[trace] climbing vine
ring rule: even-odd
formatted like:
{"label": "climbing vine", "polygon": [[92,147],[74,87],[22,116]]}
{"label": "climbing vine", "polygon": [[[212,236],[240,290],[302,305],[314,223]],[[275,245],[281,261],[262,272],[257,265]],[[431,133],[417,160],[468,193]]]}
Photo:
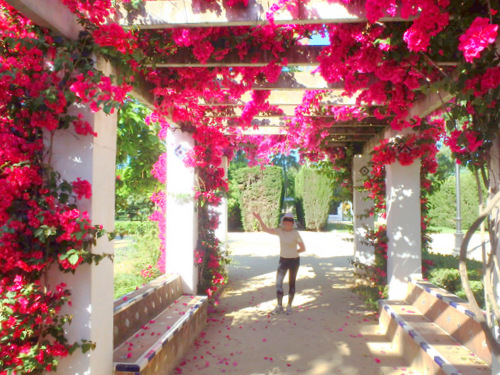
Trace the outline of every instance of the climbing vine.
{"label": "climbing vine", "polygon": [[[82,32],[78,40],[70,41],[34,25],[4,1],[0,0],[0,136],[3,146],[0,152],[0,193],[4,198],[0,205],[0,319],[2,334],[0,341],[0,364],[3,372],[37,373],[54,370],[59,359],[78,347],[89,349],[92,343],[68,343],[62,332],[70,317],[58,314],[70,295],[65,285],[46,285],[44,277],[51,266],[57,266],[64,272],[72,272],[82,263],[93,263],[99,260],[89,249],[102,232],[78,207],[80,201],[91,197],[91,185],[83,180],[65,181],[51,168],[50,140],[54,133],[63,129],[85,137],[97,136],[92,128],[75,109],[75,104],[110,113],[116,109],[136,80],[143,80],[155,86],[156,108],[147,121],[160,122],[162,137],[173,123],[192,134],[197,143],[185,163],[197,169],[200,181],[196,195],[200,203],[200,240],[196,262],[200,263],[201,289],[211,295],[225,282],[223,254],[213,232],[218,222],[210,207],[218,204],[227,187],[220,161],[244,144],[253,163],[266,163],[270,153],[299,148],[301,155],[315,161],[328,158],[337,164],[346,151],[328,145],[328,130],[343,121],[361,120],[372,115],[388,122],[395,131],[411,130],[415,133],[382,143],[374,149],[372,182],[366,186],[378,209],[384,210],[382,195],[384,165],[397,161],[406,165],[421,157],[424,173],[432,172],[435,167],[435,142],[442,137],[463,164],[483,168],[498,129],[500,77],[499,57],[495,48],[498,32],[499,14],[488,2],[460,2],[456,0],[403,0],[400,5],[380,0],[366,0],[365,7],[368,21],[354,24],[301,25],[278,25],[273,22],[274,14],[284,9],[293,11],[300,5],[294,0],[280,0],[270,8],[265,25],[161,30],[126,30],[110,20],[115,10],[112,0],[65,0],[61,1],[81,20]],[[319,55],[317,72],[329,83],[344,83],[344,96],[354,98],[357,105],[336,107],[323,105],[329,94],[322,90],[306,92],[302,103],[288,120],[286,134],[266,138],[241,135],[241,130],[250,127],[255,116],[268,114],[283,115],[280,109],[269,104],[269,91],[251,91],[255,82],[275,82],[288,64],[286,52],[315,33],[323,34],[329,42]],[[445,89],[456,98],[445,107],[446,132],[443,121],[408,118],[412,104],[427,92],[437,92]],[[252,61],[268,56],[271,61],[264,67],[155,68],[163,59],[180,58],[203,63],[222,61],[228,57]],[[123,74],[112,79],[98,70],[93,61],[94,54],[110,58]],[[247,0],[201,0],[214,7],[247,7]],[[158,193],[153,198],[160,208],[152,217],[164,228],[165,193]],[[162,155],[152,172],[163,182],[166,158]],[[409,19],[407,23],[376,22],[385,14]],[[252,99],[238,107],[215,104],[237,102],[249,91]],[[141,4],[139,0],[123,1],[130,11]],[[327,122],[313,115],[331,115],[335,121]]]}

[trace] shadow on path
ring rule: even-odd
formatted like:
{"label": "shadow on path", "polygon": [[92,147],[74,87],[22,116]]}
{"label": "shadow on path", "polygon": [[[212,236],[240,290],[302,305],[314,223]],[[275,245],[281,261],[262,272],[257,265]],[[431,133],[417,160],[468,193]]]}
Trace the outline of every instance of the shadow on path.
{"label": "shadow on path", "polygon": [[[318,236],[314,238],[309,232],[303,236],[308,250],[302,258],[297,281],[297,291],[294,302],[294,311],[292,315],[268,315],[275,305],[275,275],[278,258],[277,244],[271,236],[263,234],[231,234],[229,243],[232,254],[232,263],[229,269],[230,282],[219,304],[209,316],[206,328],[177,369],[175,374],[218,374],[227,373],[248,375],[261,374],[294,374],[298,373],[320,375],[334,374],[357,375],[377,375],[380,367],[401,367],[401,359],[391,353],[390,346],[379,332],[377,315],[365,309],[357,295],[351,293],[352,275],[348,260],[353,256],[352,243],[343,243],[339,236]],[[288,285],[285,283],[285,304],[287,299]],[[398,373],[411,374],[403,371]]]}

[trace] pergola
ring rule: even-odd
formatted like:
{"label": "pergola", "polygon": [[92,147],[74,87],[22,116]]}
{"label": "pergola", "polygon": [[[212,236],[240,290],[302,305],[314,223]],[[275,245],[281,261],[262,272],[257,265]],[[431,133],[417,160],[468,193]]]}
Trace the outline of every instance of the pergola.
{"label": "pergola", "polygon": [[[297,67],[283,72],[275,83],[255,82],[252,90],[270,90],[269,104],[278,106],[284,114],[261,114],[252,121],[259,129],[247,130],[248,134],[278,134],[287,130],[286,122],[294,115],[295,107],[301,104],[305,90],[327,90],[322,105],[326,109],[331,107],[362,105],[369,115],[361,121],[336,122],[333,115],[317,115],[323,120],[332,122],[322,148],[352,147],[356,154],[353,161],[353,174],[354,186],[358,186],[369,170],[369,152],[381,139],[395,136],[388,123],[390,119],[380,120],[373,115],[377,105],[356,102],[356,98],[342,96],[344,89],[342,84],[329,84],[317,74],[310,73],[318,65],[317,58],[323,46],[303,44],[286,50],[287,67]],[[409,275],[421,273],[420,184],[420,163],[416,162],[408,167],[395,163],[388,167],[386,177],[388,253],[388,278],[390,299],[404,296]],[[116,144],[116,116],[93,115],[89,110],[88,117],[100,135],[95,139],[77,139],[63,132],[57,135],[54,160],[55,166],[64,176],[87,178],[100,193],[94,195],[88,207],[92,220],[111,229],[114,218],[114,163]],[[169,193],[167,205],[167,272],[181,273],[185,293],[196,293],[197,280],[193,260],[198,224],[196,220],[194,201],[179,201],[174,195],[192,191],[195,183],[195,171],[185,167],[178,155],[178,150],[193,147],[194,142],[189,133],[169,131],[168,142],[167,189]],[[174,0],[170,1],[147,1],[132,15],[122,9],[116,20],[120,25],[145,29],[246,26],[264,24],[271,4],[265,0],[250,0],[248,7],[225,8],[215,3],[208,4],[194,0]],[[113,280],[111,262],[78,273],[74,278],[67,278],[66,283],[74,287],[75,322],[71,327],[69,335],[84,335],[97,342],[100,348],[79,364],[82,369],[89,368],[97,374],[108,372],[112,355],[112,307]],[[348,5],[321,0],[312,0],[308,2],[297,1],[298,6],[293,11],[283,10],[274,15],[276,24],[314,24],[367,22],[363,1],[355,1]],[[39,25],[48,27],[70,38],[76,38],[80,29],[72,15],[58,0],[8,0],[11,4]],[[209,60],[203,65],[183,51],[156,64],[155,69],[169,68],[263,66],[271,62],[271,56],[261,55],[257,62],[249,57],[242,60],[234,53],[229,53],[220,61]],[[355,189],[354,198],[355,257],[366,264],[373,261],[373,248],[362,242],[366,229],[374,226],[373,218],[360,217],[374,204]],[[409,111],[408,119],[417,114],[422,117],[431,113],[451,98],[448,93],[434,93],[422,95]],[[147,105],[153,107],[155,100],[151,85],[143,82],[135,87],[134,95]],[[240,101],[212,102],[206,105],[233,107],[234,118],[238,116],[249,97],[246,93]],[[95,251],[112,252],[112,245],[100,241]],[[409,22],[404,19],[387,15],[379,22]],[[99,60],[105,70],[112,73],[113,66]],[[223,239],[228,229],[220,229],[217,235]],[[222,221],[227,220],[224,206],[221,207]],[[229,116],[223,120],[230,126],[232,120]],[[442,65],[454,65],[448,61]]]}
{"label": "pergola", "polygon": [[[368,142],[384,136],[391,118],[380,120],[374,116],[375,109],[381,104],[357,102],[357,94],[344,97],[344,83],[331,84],[325,81],[319,73],[313,74],[314,69],[319,65],[318,57],[325,46],[319,45],[310,45],[309,40],[304,40],[304,44],[288,48],[284,55],[289,69],[283,71],[276,82],[271,83],[264,80],[253,84],[252,90],[270,90],[269,104],[276,106],[284,114],[277,115],[272,113],[255,117],[251,124],[260,128],[250,134],[278,134],[286,129],[285,122],[295,115],[295,108],[302,103],[304,92],[308,90],[326,90],[321,105],[322,113],[331,113],[330,109],[340,106],[362,106],[368,115],[361,121],[335,121],[333,114],[308,115],[330,121],[329,136],[324,144],[325,147],[349,147],[354,146],[356,150],[369,149]],[[266,15],[271,9],[272,2],[257,0],[251,0],[247,7],[228,7],[215,3],[209,5],[192,0],[187,1],[147,1],[137,10],[130,13],[122,7],[115,20],[125,28],[136,27],[142,30],[153,30],[158,31],[162,29],[245,26],[254,26],[268,23]],[[363,0],[348,4],[336,3],[326,0],[297,2],[297,7],[291,10],[283,9],[274,14],[274,21],[276,25],[298,24],[360,23],[367,22]],[[181,49],[173,56],[163,59],[154,65],[157,70],[164,68],[225,67],[259,67],[268,65],[273,61],[273,57],[269,51],[260,51],[258,58],[247,54],[242,60],[234,49],[217,61],[212,58],[202,64],[186,49]],[[451,98],[445,93],[441,93],[441,99],[437,95],[423,96],[408,117],[411,118],[415,114],[426,116]],[[250,92],[246,92],[239,101],[215,101],[205,104],[212,106],[224,106],[230,108],[231,115],[223,119],[231,126],[231,117],[239,117],[243,105],[250,100]],[[150,89],[146,83],[139,95],[150,105],[155,100],[149,95]],[[378,22],[403,22],[407,24],[410,20],[388,15],[381,18]],[[454,66],[455,62],[439,62],[439,66]],[[369,84],[374,83],[378,80],[373,77]]]}

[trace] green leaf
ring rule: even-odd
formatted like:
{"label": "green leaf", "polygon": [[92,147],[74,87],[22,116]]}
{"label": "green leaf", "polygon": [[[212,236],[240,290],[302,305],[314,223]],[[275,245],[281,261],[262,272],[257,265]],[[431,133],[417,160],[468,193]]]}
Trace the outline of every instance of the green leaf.
{"label": "green leaf", "polygon": [[80,258],[81,257],[77,254],[73,254],[68,257],[68,262],[72,265],[76,265],[78,262]]}

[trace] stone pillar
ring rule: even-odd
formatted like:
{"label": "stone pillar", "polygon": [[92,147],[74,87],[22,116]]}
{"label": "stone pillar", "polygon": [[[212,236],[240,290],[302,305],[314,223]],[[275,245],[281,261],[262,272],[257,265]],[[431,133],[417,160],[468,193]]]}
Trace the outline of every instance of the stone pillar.
{"label": "stone pillar", "polygon": [[[63,359],[58,367],[57,374],[111,374],[113,355],[113,307],[114,297],[113,262],[107,257],[98,265],[80,265],[74,274],[62,274],[54,266],[49,275],[48,286],[52,288],[61,282],[65,282],[71,291],[72,307],[66,306],[63,312],[73,315],[73,320],[67,331],[67,337],[70,343],[84,339],[95,342],[97,346],[95,350],[83,354],[78,349],[74,354]],[[98,135],[97,137],[77,135],[72,129],[57,131],[52,140],[51,165],[61,173],[62,178],[70,182],[79,178],[89,181],[92,185],[92,197],[78,202],[79,210],[88,211],[92,224],[101,224],[107,232],[114,230],[115,203],[115,172],[117,115],[107,115],[102,112],[94,114],[88,109],[75,108],[75,111],[82,113]],[[113,243],[103,236],[91,250],[95,253],[105,253],[112,254],[114,250]],[[109,74],[111,67],[99,58],[98,68]],[[50,139],[46,136],[46,145],[49,146]]]}
{"label": "stone pillar", "polygon": [[196,294],[197,290],[198,277],[197,270],[194,264],[194,253],[197,245],[198,229],[198,223],[196,209],[195,192],[196,180],[194,168],[184,165],[184,158],[194,145],[194,141],[190,134],[177,129],[169,129],[167,137],[167,203],[166,224],[167,228],[166,239],[166,274],[177,274],[181,276],[183,292],[187,294]]}
{"label": "stone pillar", "polygon": [[361,191],[357,188],[362,187],[364,178],[370,173],[370,168],[368,164],[370,160],[369,155],[354,155],[353,162],[353,218],[354,240],[355,260],[364,264],[369,265],[373,264],[375,256],[373,246],[366,243],[366,235],[368,231],[374,229],[374,217],[366,215],[374,206],[373,200],[369,199],[367,192]]}
{"label": "stone pillar", "polygon": [[[220,204],[216,209],[216,211],[219,215],[219,225],[215,232],[216,238],[221,242],[223,247],[225,248],[227,240],[228,226],[228,206],[227,197],[223,197]],[[224,168],[224,177],[227,178],[228,168],[228,160],[227,156],[222,158],[222,163],[221,167]]]}
{"label": "stone pillar", "polygon": [[420,160],[418,159],[412,165],[404,166],[396,162],[386,167],[386,190],[387,212],[387,235],[389,240],[388,245],[387,273],[389,290],[389,299],[402,299],[406,295],[409,276],[413,274],[421,274],[422,270],[421,239],[421,217],[420,194]]}

